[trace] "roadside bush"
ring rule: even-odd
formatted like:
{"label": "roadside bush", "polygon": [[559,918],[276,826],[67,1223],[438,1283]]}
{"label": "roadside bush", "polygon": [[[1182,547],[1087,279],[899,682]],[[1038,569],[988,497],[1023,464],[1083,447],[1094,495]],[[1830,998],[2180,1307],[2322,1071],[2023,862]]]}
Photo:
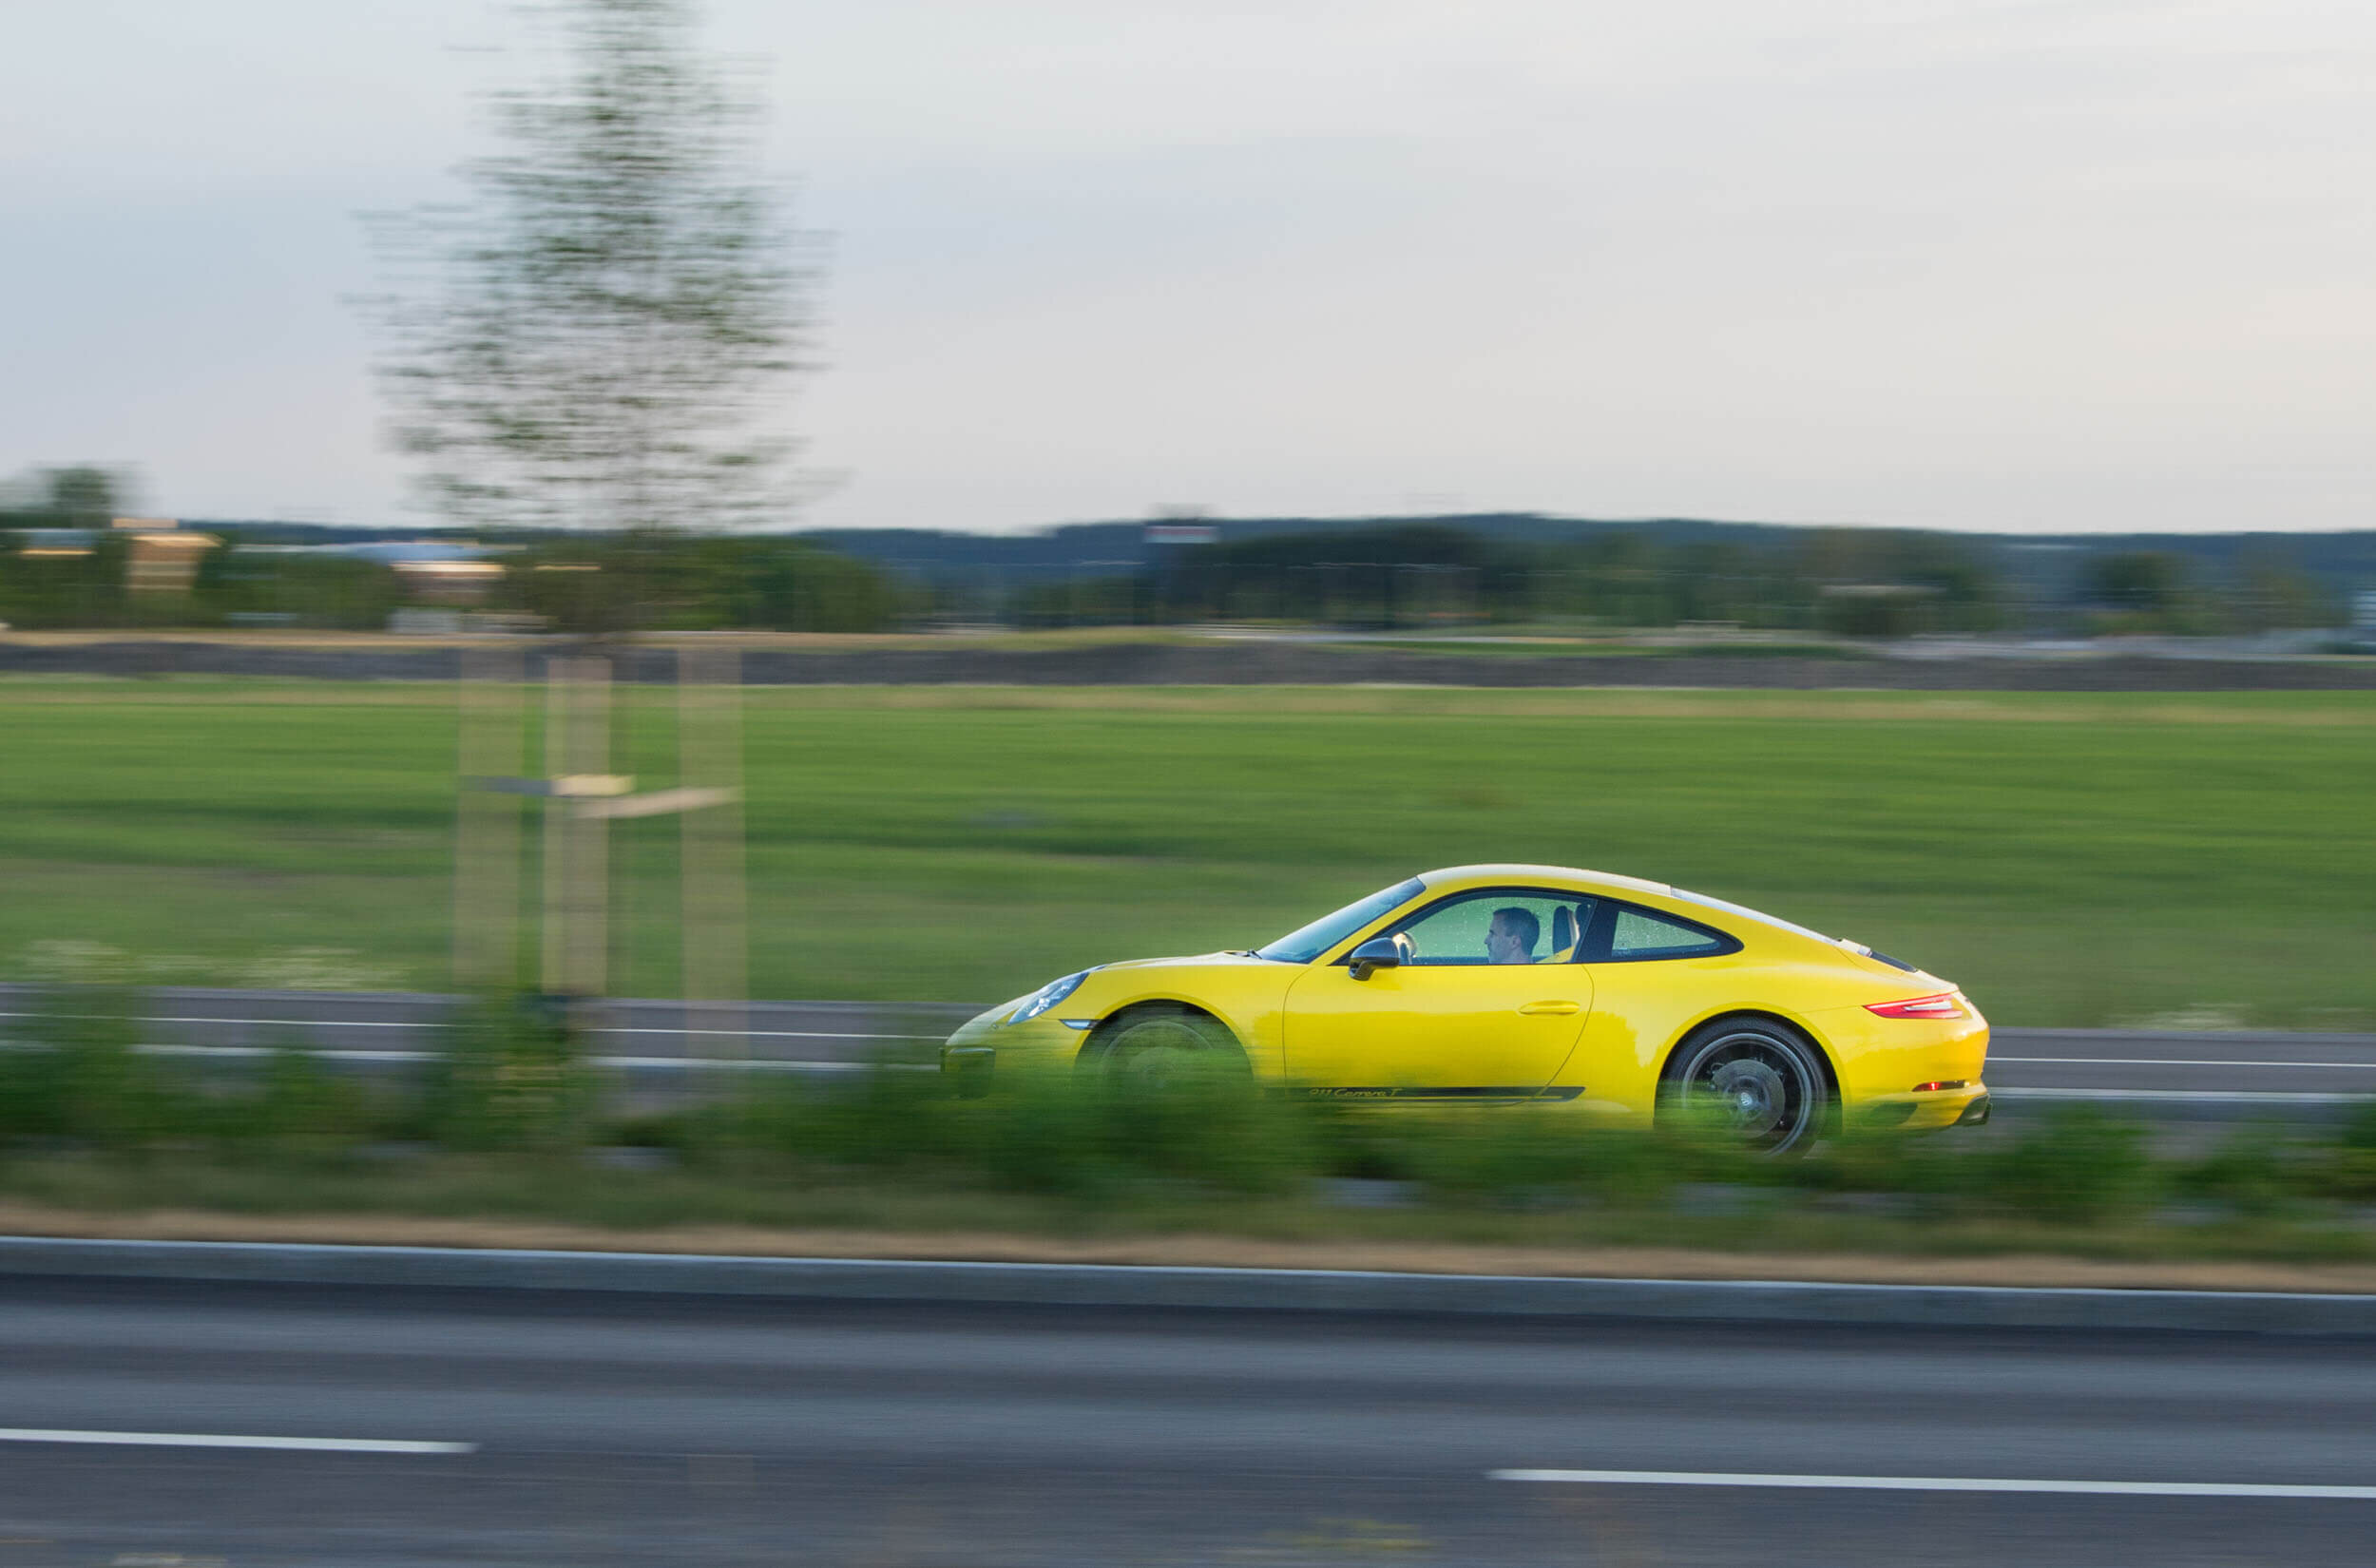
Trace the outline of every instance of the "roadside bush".
{"label": "roadside bush", "polygon": [[[1839,1214],[1974,1221],[1980,1231],[2035,1234],[2034,1226],[2118,1226],[2167,1195],[2216,1205],[2222,1212],[2323,1226],[2347,1249],[2366,1240],[2335,1228],[2336,1204],[2376,1201],[2376,1108],[2320,1130],[2289,1126],[2246,1128],[2206,1157],[2155,1157],[2147,1127],[2079,1106],[1980,1138],[1868,1136],[1829,1140],[1803,1160],[1759,1160],[1727,1147],[1721,1136],[1599,1128],[1552,1106],[1383,1107],[1263,1093],[1242,1079],[1174,1084],[1157,1093],[1067,1072],[1004,1080],[983,1100],[953,1098],[936,1074],[895,1069],[813,1080],[752,1069],[710,1100],[630,1120],[602,1119],[597,1080],[564,1015],[529,1001],[490,996],[461,1008],[433,1068],[404,1089],[372,1088],[327,1069],[294,1038],[281,1040],[243,1080],[219,1069],[202,1080],[138,1049],[143,1030],[137,994],[78,987],[44,997],[0,1052],[0,1149],[60,1148],[132,1157],[57,1163],[107,1180],[166,1182],[162,1156],[188,1152],[221,1177],[274,1183],[283,1193],[385,1190],[380,1162],[345,1158],[357,1144],[394,1133],[459,1152],[532,1157],[420,1165],[420,1173],[516,1194],[584,1185],[590,1177],[571,1156],[599,1138],[668,1147],[678,1161],[619,1162],[631,1169],[600,1178],[619,1213],[774,1213],[769,1205],[818,1195],[862,1214],[873,1189],[891,1193],[895,1213],[959,1213],[962,1199],[1001,1195],[1057,1199],[1079,1209],[1190,1214],[1182,1205],[1208,1198],[1302,1196],[1328,1177],[1406,1183],[1410,1195],[1444,1209],[1540,1209],[1590,1204],[1619,1232],[1644,1234],[1643,1217],[1669,1214],[1789,1218],[1789,1193],[1854,1195],[1811,1206]],[[682,1164],[676,1178],[634,1174],[637,1163]],[[298,1170],[315,1186],[289,1185],[279,1169]]]}
{"label": "roadside bush", "polygon": [[213,1136],[224,1148],[303,1155],[330,1155],[351,1146],[373,1133],[376,1108],[372,1096],[359,1084],[334,1075],[294,1037],[278,1038],[256,1077],[238,1091],[207,1100]]}
{"label": "roadside bush", "polygon": [[1385,1168],[1441,1197],[1467,1203],[1588,1197],[1610,1203],[1656,1203],[1678,1181],[1746,1175],[1749,1162],[1727,1157],[1693,1138],[1591,1128],[1564,1111],[1520,1106],[1413,1115],[1404,1112],[1369,1112],[1359,1135],[1372,1153],[1365,1163]]}
{"label": "roadside bush", "polygon": [[495,996],[466,1004],[447,1025],[445,1049],[425,1079],[419,1119],[429,1136],[448,1148],[469,1151],[556,1152],[583,1146],[596,1108],[598,1086],[564,1010],[536,998]]}
{"label": "roadside bush", "polygon": [[2098,1220],[2141,1207],[2154,1196],[2157,1172],[2145,1144],[2145,1129],[2086,1106],[2064,1107],[2005,1148],[1967,1157],[1975,1195],[2024,1215],[2063,1220]]}
{"label": "roadside bush", "polygon": [[782,1157],[810,1170],[846,1169],[981,1184],[1007,1192],[1094,1197],[1138,1182],[1169,1181],[1242,1194],[1285,1191],[1319,1165],[1321,1156],[1294,1106],[1226,1081],[1196,1082],[1159,1094],[1135,1093],[1076,1075],[1052,1074],[1019,1080],[982,1100],[950,1098],[933,1075],[877,1071],[856,1083],[768,1083],[680,1124],[681,1146],[693,1157],[755,1153]]}
{"label": "roadside bush", "polygon": [[2311,1169],[2311,1177],[2320,1195],[2349,1201],[2366,1202],[2376,1198],[2376,1102],[2359,1107],[2342,1126],[2331,1143],[2320,1152]]}
{"label": "roadside bush", "polygon": [[128,1150],[196,1131],[195,1100],[162,1072],[156,1061],[138,1053],[140,1006],[135,994],[111,989],[61,987],[45,996],[16,1031],[18,1048],[0,1053],[0,1135],[11,1142],[47,1138],[79,1141],[103,1149]]}
{"label": "roadside bush", "polygon": [[2265,1215],[2300,1200],[2315,1184],[2316,1150],[2274,1127],[2251,1127],[2231,1137],[2207,1157],[2177,1169],[2173,1176],[2174,1189],[2186,1196],[2226,1204],[2240,1214]]}

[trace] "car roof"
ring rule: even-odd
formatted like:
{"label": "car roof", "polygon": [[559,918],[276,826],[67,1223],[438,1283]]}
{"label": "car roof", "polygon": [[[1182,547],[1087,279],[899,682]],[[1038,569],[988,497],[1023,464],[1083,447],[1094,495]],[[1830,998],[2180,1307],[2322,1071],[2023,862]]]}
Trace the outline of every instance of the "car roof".
{"label": "car roof", "polygon": [[1665,901],[1665,907],[1705,921],[1712,919],[1739,936],[1743,934],[1739,923],[1750,923],[1766,934],[1783,933],[1815,943],[1830,950],[1841,946],[1836,939],[1772,914],[1725,900],[1640,878],[1577,868],[1521,863],[1486,863],[1425,871],[1417,878],[1430,894],[1503,885],[1568,885],[1603,892],[1633,893]]}
{"label": "car roof", "polygon": [[1484,863],[1420,872],[1419,879],[1430,892],[1504,884],[1580,884],[1593,889],[1617,889],[1672,897],[1677,891],[1669,885],[1623,875],[1576,868],[1522,863]]}

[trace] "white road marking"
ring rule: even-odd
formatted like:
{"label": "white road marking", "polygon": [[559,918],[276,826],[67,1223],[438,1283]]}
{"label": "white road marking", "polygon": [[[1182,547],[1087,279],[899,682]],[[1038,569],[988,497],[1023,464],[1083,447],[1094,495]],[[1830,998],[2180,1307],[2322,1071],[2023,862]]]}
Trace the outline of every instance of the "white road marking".
{"label": "white road marking", "polygon": [[[296,1029],[327,1028],[384,1028],[424,1030],[437,1027],[437,1020],[383,1021],[334,1019],[262,1019],[210,1016],[162,1016],[130,1020],[144,1023],[250,1025]],[[622,1025],[598,1027],[591,1034],[736,1035],[756,1038],[922,1041],[940,1041],[946,1036],[851,1032]],[[35,1013],[0,1011],[0,1018],[29,1019],[48,1016],[63,1016],[125,1021],[125,1015],[48,1015]]]}
{"label": "white road marking", "polygon": [[1504,1469],[1487,1472],[1490,1480],[1521,1482],[1894,1491],[1921,1491],[2215,1498],[2263,1498],[2355,1501],[2376,1501],[2376,1485],[2324,1485],[2233,1482],[2196,1482],[1812,1475],[1615,1470]]}
{"label": "white road marking", "polygon": [[[891,1071],[940,1071],[938,1063],[851,1061],[757,1058],[737,1059],[695,1057],[606,1055],[585,1059],[590,1066],[631,1069],[730,1070],[747,1068],[763,1071],[817,1072],[857,1072],[877,1069]],[[273,1047],[226,1045],[219,1046],[167,1043],[142,1043],[132,1048],[140,1054],[181,1058],[249,1060],[273,1056]],[[437,1053],[421,1050],[393,1049],[314,1049],[305,1053],[318,1060],[333,1061],[418,1063],[435,1060]]]}
{"label": "white road marking", "polygon": [[2085,1101],[2193,1102],[2341,1105],[2376,1101],[2376,1094],[2291,1091],[2204,1090],[2140,1090],[2099,1088],[1990,1087],[1993,1099]]}
{"label": "white road marking", "polygon": [[401,1454],[469,1454],[478,1450],[475,1443],[170,1433],[149,1433],[27,1428],[0,1428],[0,1441],[56,1444],[258,1449]]}
{"label": "white road marking", "polygon": [[[269,1058],[277,1054],[278,1047],[233,1045],[202,1045],[175,1042],[138,1043],[131,1048],[139,1054],[170,1057],[217,1058],[239,1060]],[[355,1048],[331,1049],[300,1047],[306,1055],[321,1060],[357,1061],[421,1062],[432,1060],[438,1053],[406,1048],[365,1049]]]}
{"label": "white road marking", "polygon": [[2005,1062],[2040,1064],[2079,1064],[2123,1066],[2156,1065],[2255,1068],[2253,1067],[2376,1070],[2376,1061],[2326,1062],[2310,1061],[2186,1059],[2041,1057],[1992,1056],[1987,1059],[1990,1066]]}
{"label": "white road marking", "polygon": [[147,1023],[211,1023],[268,1025],[286,1027],[326,1026],[362,1028],[416,1028],[428,1026],[428,1021],[416,1020],[381,1021],[366,1020],[259,1019],[213,1016],[155,1016],[57,1014],[17,1011],[0,1011],[0,1018],[29,1019],[47,1017],[61,1017],[80,1020],[126,1021]]}

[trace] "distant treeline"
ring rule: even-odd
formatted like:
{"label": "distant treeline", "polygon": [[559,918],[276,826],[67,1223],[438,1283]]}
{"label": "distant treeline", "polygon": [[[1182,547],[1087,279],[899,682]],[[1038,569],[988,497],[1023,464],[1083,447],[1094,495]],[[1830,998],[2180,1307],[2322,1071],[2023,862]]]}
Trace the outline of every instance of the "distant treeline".
{"label": "distant treeline", "polygon": [[[122,482],[98,469],[48,469],[0,492],[0,619],[20,628],[272,625],[376,630],[401,608],[440,605],[527,618],[556,630],[711,629],[862,632],[937,622],[991,621],[1029,626],[1255,621],[1397,629],[1482,623],[1659,627],[1713,622],[1856,638],[1994,631],[2228,633],[2346,624],[2351,593],[2376,588],[2376,534],[2020,536],[1656,520],[1619,525],[1504,514],[1410,521],[1233,520],[1151,532],[1144,524],[1077,525],[1023,537],[897,530],[736,536],[454,533],[273,523],[191,523],[222,543],[202,554],[185,589],[133,588],[129,536],[107,526],[124,505]],[[441,576],[423,563],[440,553],[487,564]]]}
{"label": "distant treeline", "polygon": [[403,609],[449,609],[571,632],[732,629],[866,633],[893,628],[929,607],[884,568],[793,537],[543,534],[511,537],[239,523],[187,525],[220,543],[199,553],[187,587],[136,587],[131,560],[140,530],[109,526],[121,505],[121,486],[96,470],[66,468],[19,486],[0,508],[0,620],[19,629],[268,627],[380,630]]}
{"label": "distant treeline", "polygon": [[444,583],[424,586],[390,562],[334,553],[289,553],[250,545],[232,535],[201,560],[188,593],[140,592],[127,586],[127,547],[121,535],[98,534],[87,555],[31,552],[0,530],[0,621],[19,629],[270,627],[381,630],[403,609],[450,609],[457,614],[518,618],[517,624],[565,632],[707,629],[866,632],[892,629],[911,618],[921,602],[876,566],[781,537],[669,540],[653,548],[623,551],[611,543],[576,538],[535,542],[489,558],[504,570],[468,592]]}
{"label": "distant treeline", "polygon": [[1225,519],[1201,522],[1205,544],[1141,523],[1076,524],[1019,537],[910,530],[834,530],[807,537],[886,567],[927,591],[942,617],[1041,624],[1287,620],[1389,628],[1463,621],[1661,626],[1702,621],[1876,637],[1937,631],[2212,633],[2343,624],[2351,593],[2376,589],[2376,532],[2305,534],[1994,535],[1659,519],[1615,523],[1520,514],[1475,514],[1414,520]]}
{"label": "distant treeline", "polygon": [[2007,570],[1994,542],[1909,530],[1781,527],[1710,537],[1654,526],[1600,527],[1561,543],[1516,541],[1441,523],[1403,523],[1266,535],[1167,550],[1128,574],[1029,584],[1009,591],[1010,616],[1029,625],[1084,620],[1313,621],[1388,629],[1454,623],[1581,623],[1636,628],[1716,623],[1859,638],[2009,629],[2200,634],[2339,625],[2348,619],[2341,584],[2323,583],[2296,566],[2280,546],[2246,553],[2220,573],[2174,549],[2115,549],[2085,552],[2060,583]]}

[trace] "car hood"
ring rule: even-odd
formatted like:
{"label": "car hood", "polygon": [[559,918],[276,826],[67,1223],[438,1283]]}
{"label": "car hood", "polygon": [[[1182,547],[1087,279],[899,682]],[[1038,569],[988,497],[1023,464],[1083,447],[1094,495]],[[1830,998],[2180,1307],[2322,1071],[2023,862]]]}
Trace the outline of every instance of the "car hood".
{"label": "car hood", "polygon": [[1303,966],[1257,958],[1245,951],[1218,951],[1201,954],[1123,961],[1096,966],[1092,973],[1113,973],[1162,968],[1231,967],[1249,967],[1284,973]]}

